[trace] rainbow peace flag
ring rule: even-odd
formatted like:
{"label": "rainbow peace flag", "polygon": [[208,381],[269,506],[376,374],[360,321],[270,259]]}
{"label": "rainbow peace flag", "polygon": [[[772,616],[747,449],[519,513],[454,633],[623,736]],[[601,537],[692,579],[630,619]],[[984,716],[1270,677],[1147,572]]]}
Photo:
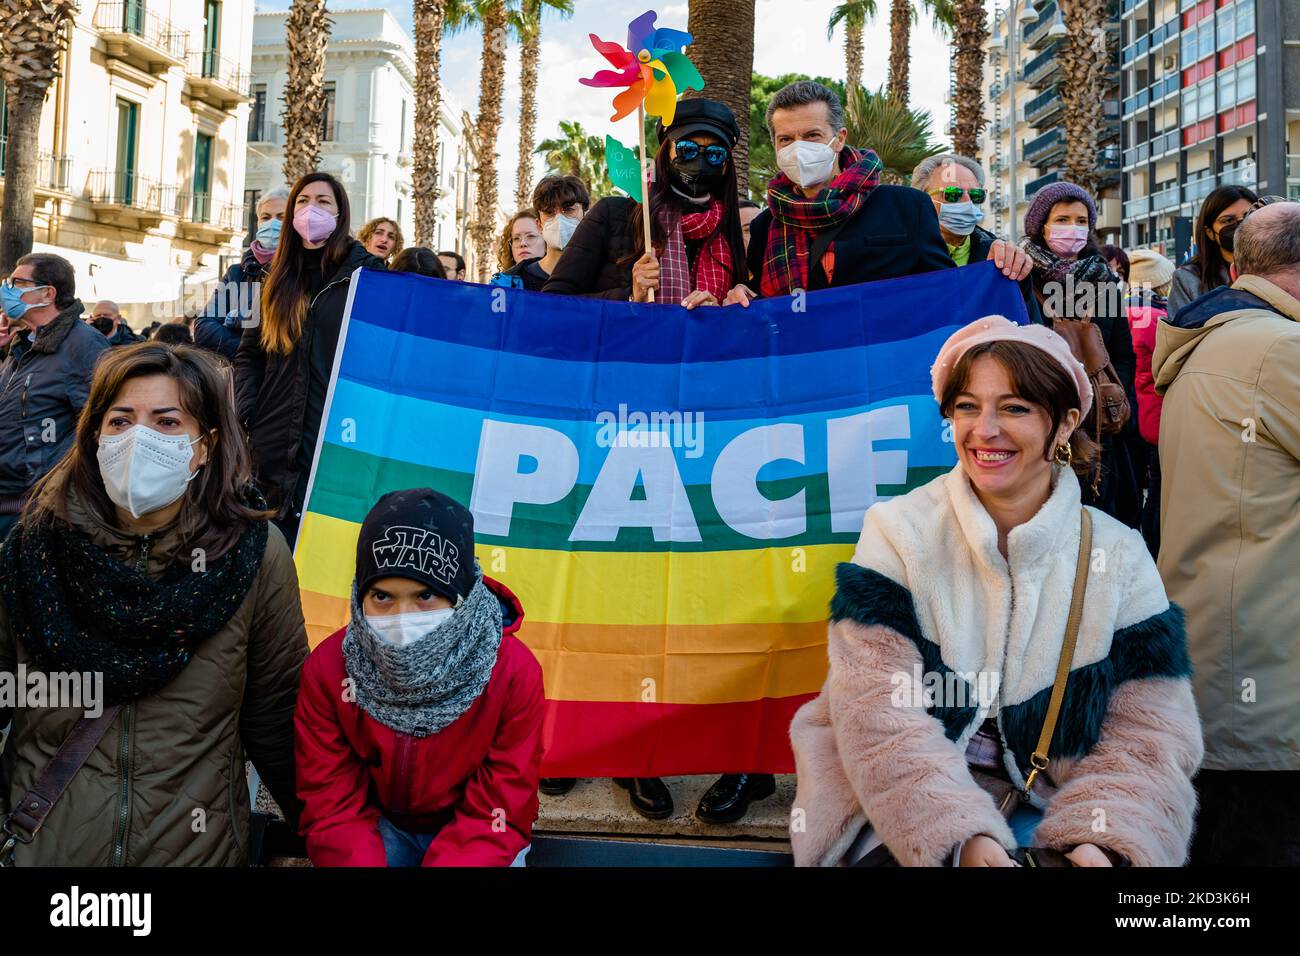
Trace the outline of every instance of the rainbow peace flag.
{"label": "rainbow peace flag", "polygon": [[547,693],[544,776],[641,776],[723,772],[791,772],[793,765],[787,733],[793,712],[820,689],[826,673],[825,624],[836,563],[850,558],[867,508],[877,500],[904,493],[950,468],[956,459],[930,391],[929,368],[943,340],[959,325],[992,313],[1026,321],[1018,287],[984,263],[916,277],[755,302],[751,307],[686,309],[549,295],[364,270],[354,277],[296,555],[304,608],[313,646],[346,622],[359,525],[380,494],[427,485],[455,497],[474,511],[480,565],[519,595],[526,613],[520,635],[542,665]]}

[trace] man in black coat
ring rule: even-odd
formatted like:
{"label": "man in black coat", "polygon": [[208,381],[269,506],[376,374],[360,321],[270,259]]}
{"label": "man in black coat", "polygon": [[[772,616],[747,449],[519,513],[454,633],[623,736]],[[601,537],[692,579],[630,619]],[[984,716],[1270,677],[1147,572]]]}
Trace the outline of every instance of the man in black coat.
{"label": "man in black coat", "polygon": [[107,338],[110,346],[114,347],[133,344],[144,341],[144,338],[133,333],[122,317],[118,305],[110,300],[102,300],[94,304],[91,315],[87,322]]}

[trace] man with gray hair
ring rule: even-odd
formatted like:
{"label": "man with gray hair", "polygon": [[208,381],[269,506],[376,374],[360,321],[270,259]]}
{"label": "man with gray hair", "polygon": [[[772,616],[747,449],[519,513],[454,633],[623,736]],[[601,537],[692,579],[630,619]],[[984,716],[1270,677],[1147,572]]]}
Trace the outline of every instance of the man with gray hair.
{"label": "man with gray hair", "polygon": [[1159,446],[1162,481],[1160,571],[1170,598],[1184,608],[1196,697],[1205,735],[1205,761],[1196,781],[1201,807],[1190,859],[1191,865],[1300,865],[1300,605],[1295,578],[1300,564],[1300,203],[1283,201],[1252,210],[1235,231],[1231,286],[1217,288],[1186,305],[1171,323],[1159,322],[1153,361],[1155,391],[1164,395]]}
{"label": "man with gray hair", "polygon": [[[768,186],[767,207],[752,220],[747,258],[752,290],[764,296],[786,295],[797,289],[812,290],[904,276],[954,267],[926,196],[906,186],[881,185],[882,164],[873,151],[848,146],[843,107],[836,92],[821,84],[805,80],[789,84],[774,95],[766,115],[780,173]],[[725,303],[748,304],[748,289],[730,292]]]}
{"label": "man with gray hair", "polygon": [[941,153],[927,158],[917,165],[912,174],[912,186],[930,196],[949,255],[958,267],[991,259],[1007,277],[1019,282],[1030,322],[1041,323],[1041,315],[1029,276],[1032,266],[1029,256],[1020,248],[979,227],[984,215],[981,207],[988,196],[984,187],[985,173],[981,165],[973,159],[950,153]]}
{"label": "man with gray hair", "polygon": [[111,300],[102,300],[95,303],[89,316],[86,321],[108,338],[109,345],[113,347],[134,344],[144,340],[143,337],[135,335],[122,317],[119,306]]}
{"label": "man with gray hair", "polygon": [[240,262],[232,265],[219,283],[210,300],[194,322],[193,334],[195,345],[221,355],[232,363],[245,325],[255,321],[260,297],[260,280],[276,251],[290,190],[283,185],[261,194],[256,205],[256,221],[250,243]]}

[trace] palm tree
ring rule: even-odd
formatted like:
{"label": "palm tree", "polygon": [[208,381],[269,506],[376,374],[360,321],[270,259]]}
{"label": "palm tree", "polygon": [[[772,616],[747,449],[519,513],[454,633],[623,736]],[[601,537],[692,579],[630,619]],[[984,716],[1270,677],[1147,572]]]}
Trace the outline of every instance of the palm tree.
{"label": "palm tree", "polygon": [[497,137],[501,123],[505,64],[511,18],[518,0],[447,0],[446,27],[452,34],[476,25],[482,29],[482,48],[479,105],[474,135],[477,148],[478,168],[475,213],[470,229],[476,252],[477,280],[486,283],[490,263],[495,260],[496,220],[498,206]]}
{"label": "palm tree", "polygon": [[58,73],[57,60],[67,41],[67,29],[77,13],[76,0],[47,0],[35,6],[28,0],[0,0],[0,77],[8,96],[8,128],[3,170],[6,185],[0,217],[0,270],[7,273],[13,269],[17,259],[31,251],[33,242],[33,213],[39,150],[39,131],[44,100]]}
{"label": "palm tree", "polygon": [[756,0],[691,0],[687,27],[694,40],[687,52],[705,80],[707,88],[703,94],[728,106],[735,115],[740,133],[733,155],[739,195],[744,199],[748,194],[748,152],[751,80],[753,64]]}
{"label": "palm tree", "polygon": [[847,91],[846,124],[849,131],[849,142],[859,147],[873,149],[883,163],[882,182],[906,185],[915,166],[924,159],[941,151],[944,147],[932,140],[932,119],[928,113],[911,109],[882,91],[872,92],[860,87]]}
{"label": "palm tree", "polygon": [[1106,70],[1109,53],[1108,35],[1105,27],[1111,5],[1110,0],[1060,0],[1059,6],[1067,32],[1058,49],[1061,71],[1066,80],[1061,86],[1066,148],[1064,163],[1064,177],[1095,194],[1099,185],[1097,164],[1098,142],[1103,123],[1103,104],[1106,88]]}
{"label": "palm tree", "polygon": [[[890,96],[905,105],[910,96],[910,31],[917,19],[917,11],[911,0],[892,0],[890,22],[890,50],[887,89]],[[931,15],[932,23],[941,28],[952,26],[952,0],[922,0],[923,6]]]}
{"label": "palm tree", "polygon": [[954,105],[953,148],[958,155],[976,158],[978,137],[985,124],[983,87],[984,47],[989,35],[984,0],[955,0],[953,5],[954,37],[953,69],[954,77]]}
{"label": "palm tree", "polygon": [[829,21],[827,30],[829,39],[837,25],[844,23],[845,30],[846,87],[851,89],[861,86],[864,52],[864,29],[867,21],[875,19],[878,12],[875,0],[847,0],[834,9]]}
{"label": "palm tree", "polygon": [[291,185],[300,177],[315,170],[320,162],[319,148],[325,103],[325,54],[331,23],[326,14],[325,0],[293,0],[286,22],[286,46],[288,54],[288,72],[283,98],[282,124],[284,136],[283,169],[285,181]]}
{"label": "palm tree", "polygon": [[546,164],[548,174],[576,176],[588,185],[593,200],[609,195],[613,192],[605,159],[605,142],[602,136],[587,133],[579,121],[562,120],[559,124],[559,136],[543,140],[536,146],[535,153],[541,156]]}
{"label": "palm tree", "polygon": [[555,10],[566,18],[572,16],[574,9],[573,0],[522,0],[522,6],[512,14],[512,24],[521,42],[521,101],[519,150],[515,204],[518,209],[529,205],[532,191],[532,166],[537,114],[537,91],[540,55],[541,18],[545,8]]}
{"label": "palm tree", "polygon": [[444,0],[414,0],[413,19],[415,38],[415,100],[412,183],[414,231],[414,244],[422,246],[432,246],[436,229],[436,204],[438,197],[438,131],[441,106],[440,65],[440,48],[446,13]]}

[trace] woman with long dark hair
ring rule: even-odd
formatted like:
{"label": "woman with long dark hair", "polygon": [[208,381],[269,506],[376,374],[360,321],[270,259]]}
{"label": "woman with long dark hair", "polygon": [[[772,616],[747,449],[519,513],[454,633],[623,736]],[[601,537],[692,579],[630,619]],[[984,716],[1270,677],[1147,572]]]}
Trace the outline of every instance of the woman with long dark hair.
{"label": "woman with long dark hair", "polygon": [[255,475],[291,546],[297,534],[352,273],[360,267],[384,270],[386,265],[350,235],[350,206],[344,187],[329,173],[315,172],[301,177],[290,192],[286,213],[293,227],[284,230],[261,287],[260,323],[244,331],[234,363],[239,417],[248,432]]}
{"label": "woman with long dark hair", "polygon": [[656,154],[654,181],[650,184],[651,250],[645,250],[643,217],[645,206],[625,197],[607,197],[591,208],[574,231],[543,292],[646,302],[653,291],[655,301],[687,306],[719,305],[747,276],[735,166],[731,153],[740,135],[733,113],[721,103],[699,97],[679,102],[672,125],[660,128],[660,146]]}
{"label": "woman with long dark hair", "polygon": [[[109,351],[98,362],[69,452],[35,489],[19,523],[0,549],[0,672],[71,676],[82,693],[40,706],[0,706],[0,725],[13,721],[0,763],[0,864],[82,866],[227,866],[248,863],[250,815],[245,756],[252,762],[291,823],[299,816],[294,777],[293,722],[299,673],[307,648],[296,574],[288,548],[253,487],[248,453],[223,372],[204,349],[147,342]],[[88,753],[79,769],[53,758]]]}
{"label": "woman with long dark hair", "polygon": [[1232,238],[1236,228],[1258,197],[1247,187],[1236,185],[1223,185],[1212,191],[1206,198],[1197,217],[1194,237],[1195,251],[1191,259],[1176,270],[1168,298],[1168,315],[1173,319],[1179,310],[1193,299],[1221,286],[1230,284],[1229,267],[1233,261]]}

